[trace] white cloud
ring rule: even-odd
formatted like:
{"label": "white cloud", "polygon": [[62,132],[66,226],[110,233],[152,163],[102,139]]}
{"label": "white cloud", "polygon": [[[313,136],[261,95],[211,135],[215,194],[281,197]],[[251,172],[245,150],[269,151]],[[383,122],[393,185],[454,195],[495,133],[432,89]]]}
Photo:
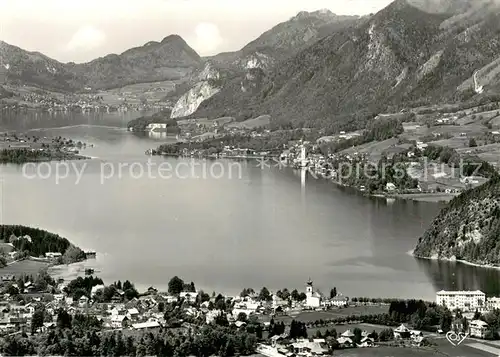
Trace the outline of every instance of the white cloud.
{"label": "white cloud", "polygon": [[73,36],[67,45],[67,49],[70,51],[80,51],[91,50],[99,47],[105,43],[106,37],[104,33],[90,25],[82,26]]}
{"label": "white cloud", "polygon": [[223,42],[223,39],[220,33],[219,29],[215,24],[211,23],[204,22],[198,24],[195,29],[195,37],[192,42],[193,46],[200,55],[212,54],[217,51],[220,46]]}

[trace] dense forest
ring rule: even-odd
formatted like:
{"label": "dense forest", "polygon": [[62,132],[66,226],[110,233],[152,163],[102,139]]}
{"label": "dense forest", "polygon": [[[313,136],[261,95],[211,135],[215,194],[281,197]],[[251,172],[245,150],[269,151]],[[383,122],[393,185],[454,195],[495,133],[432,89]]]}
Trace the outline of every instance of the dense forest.
{"label": "dense forest", "polygon": [[13,163],[20,164],[28,162],[34,162],[56,160],[69,160],[79,159],[83,157],[81,157],[75,154],[69,152],[65,152],[58,150],[43,150],[43,151],[24,148],[16,148],[10,149],[0,149],[0,163]]}
{"label": "dense forest", "polygon": [[430,227],[419,240],[414,251],[414,256],[426,258],[434,256],[441,258],[454,258],[478,264],[500,265],[500,242],[498,238],[500,234],[500,177],[496,173],[488,182],[476,188],[466,191],[452,200],[439,214],[432,223]]}
{"label": "dense forest", "polygon": [[27,252],[28,255],[37,257],[42,256],[49,252],[57,252],[63,254],[61,262],[68,263],[84,260],[86,255],[81,249],[71,244],[67,239],[41,229],[17,225],[0,225],[0,239],[5,242],[13,244],[16,249],[21,252]]}

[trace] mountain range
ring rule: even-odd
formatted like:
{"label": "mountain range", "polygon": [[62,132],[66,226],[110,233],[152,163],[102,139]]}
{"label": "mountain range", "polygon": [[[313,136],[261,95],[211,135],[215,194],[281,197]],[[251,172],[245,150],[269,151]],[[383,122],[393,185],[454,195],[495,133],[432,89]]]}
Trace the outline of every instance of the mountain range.
{"label": "mountain range", "polygon": [[499,90],[500,58],[500,13],[498,4],[485,1],[479,1],[468,7],[461,1],[446,5],[446,12],[429,10],[428,1],[424,2],[397,0],[373,16],[361,19],[322,38],[279,63],[260,77],[258,86],[250,94],[242,88],[244,77],[234,79],[223,87],[218,93],[202,103],[194,115],[201,117],[212,117],[233,116],[240,120],[269,113],[275,123],[300,127],[330,128],[335,131],[362,127],[364,121],[380,112],[410,105],[421,105],[445,101],[464,100],[478,94],[473,91],[472,76],[477,71],[477,78],[486,91]]}
{"label": "mountain range", "polygon": [[[269,113],[276,127],[315,127],[330,131],[363,127],[366,121],[383,111],[446,101],[466,100],[475,96],[483,96],[500,89],[500,8],[498,2],[485,0],[397,0],[377,13],[367,16],[339,16],[327,10],[301,13],[267,31],[238,51],[202,58],[179,36],[171,35],[159,42],[151,42],[118,55],[112,54],[83,64],[61,63],[37,52],[28,52],[0,41],[0,61],[7,82],[32,85],[53,90],[79,91],[85,88],[100,89],[119,87],[133,83],[180,79],[184,80],[170,96],[177,101],[171,117],[215,117],[231,116],[241,120]],[[475,72],[485,93],[475,93],[472,79]]]}
{"label": "mountain range", "polygon": [[7,82],[32,85],[48,89],[66,91],[78,91],[88,87],[95,89],[115,88],[134,83],[179,79],[184,77],[203,62],[201,58],[179,35],[171,35],[158,42],[153,41],[147,43],[143,46],[130,49],[119,55],[111,54],[87,63],[80,64],[70,63],[64,64],[48,57],[38,52],[29,52],[0,41],[0,60]]}

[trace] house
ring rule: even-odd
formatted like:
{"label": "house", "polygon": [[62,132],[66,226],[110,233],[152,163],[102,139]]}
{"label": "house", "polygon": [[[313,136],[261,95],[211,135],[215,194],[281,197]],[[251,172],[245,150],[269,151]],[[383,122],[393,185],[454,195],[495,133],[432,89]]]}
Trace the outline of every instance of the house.
{"label": "house", "polygon": [[138,312],[137,308],[130,308],[132,309],[128,309],[127,312],[126,316],[131,320],[135,320],[139,318],[139,310]]}
{"label": "house", "polygon": [[159,329],[161,326],[159,322],[157,321],[147,321],[149,322],[144,322],[140,323],[132,324],[132,328],[138,330],[144,330]]}
{"label": "house", "polygon": [[363,337],[361,340],[360,344],[357,344],[358,347],[373,347],[374,343],[374,342],[373,338],[367,337]]}
{"label": "house", "polygon": [[469,327],[469,333],[471,337],[484,338],[485,338],[486,332],[487,332],[488,324],[485,322],[481,320],[474,320],[470,322]]}
{"label": "house", "polygon": [[351,339],[355,337],[354,333],[349,329],[345,331],[341,334],[341,337],[348,338],[350,338]]}
{"label": "house", "polygon": [[246,323],[242,321],[236,321],[235,324],[236,327],[239,328],[240,328],[246,325]]}
{"label": "house", "polygon": [[285,334],[281,334],[283,335],[275,335],[271,337],[271,345],[275,348],[278,343],[278,342],[283,340],[287,338],[287,335]]}
{"label": "house", "polygon": [[352,347],[354,343],[353,342],[351,338],[345,337],[341,337],[337,339],[337,343],[338,342],[340,348],[348,348]]}
{"label": "house", "polygon": [[388,182],[385,187],[386,191],[391,192],[395,191],[397,187],[396,186],[394,183],[390,182]]}
{"label": "house", "polygon": [[54,322],[44,322],[42,327],[40,329],[41,332],[46,332],[50,330],[55,329],[56,325]]}
{"label": "house", "polygon": [[155,288],[151,286],[151,287],[148,288],[146,293],[152,295],[154,295],[158,293],[158,290]]}
{"label": "house", "polygon": [[321,295],[318,293],[313,291],[313,283],[310,277],[306,284],[306,299],[305,306],[311,308],[319,308],[321,305]]}
{"label": "house", "polygon": [[167,295],[169,296],[161,296],[165,299],[166,303],[170,304],[174,302],[177,302],[178,300],[179,299],[175,296]]}
{"label": "house", "polygon": [[97,292],[102,290],[106,287],[104,286],[105,285],[100,284],[93,286],[91,289],[91,297],[94,297],[97,293]]}
{"label": "house", "polygon": [[122,302],[124,298],[125,293],[121,290],[117,289],[114,293],[114,294],[111,299],[112,302],[117,303]]}
{"label": "house", "polygon": [[330,300],[330,304],[337,307],[344,307],[348,305],[348,297],[347,297],[340,295],[338,296],[336,296],[331,299]]}
{"label": "house", "polygon": [[54,301],[59,302],[63,302],[64,300],[64,294],[55,294],[53,295]]}
{"label": "house", "polygon": [[490,310],[500,309],[500,297],[491,297],[486,300],[486,305],[489,311]]}
{"label": "house", "polygon": [[288,306],[288,301],[283,299],[282,299],[275,294],[273,294],[272,298],[272,302],[273,308],[283,307]]}
{"label": "house", "polygon": [[48,252],[44,254],[47,259],[54,259],[58,258],[62,256],[62,254],[58,252]]}
{"label": "house", "polygon": [[299,340],[296,342],[291,344],[294,353],[300,355],[314,355],[316,356],[327,355],[329,351],[322,343],[312,342],[308,340]]}
{"label": "house", "polygon": [[147,130],[152,131],[159,130],[163,130],[167,129],[167,124],[165,123],[151,123],[146,126],[146,128]]}
{"label": "house", "polygon": [[5,243],[1,242],[0,245],[0,251],[2,251],[6,254],[8,254],[14,251],[15,249],[14,245],[11,243]]}
{"label": "house", "polygon": [[186,299],[184,300],[190,303],[194,303],[196,302],[196,298],[198,294],[195,292],[181,292],[179,296],[180,296],[181,299]]}
{"label": "house", "polygon": [[127,310],[124,309],[122,305],[117,305],[119,306],[114,306],[112,310],[110,310],[110,314],[113,316],[121,315],[125,316],[127,314]]}
{"label": "house", "polygon": [[220,310],[211,310],[207,312],[205,317],[207,325],[213,322],[218,316],[222,315],[222,311]]}
{"label": "house", "polygon": [[112,315],[110,321],[110,326],[113,328],[124,328],[128,326],[129,324],[129,320],[127,316],[125,315]]}
{"label": "house", "polygon": [[86,306],[88,304],[89,300],[89,298],[87,296],[83,295],[83,297],[82,295],[78,301],[79,306],[82,307]]}
{"label": "house", "polygon": [[411,337],[411,331],[403,324],[401,324],[398,328],[394,329],[394,335],[395,339],[407,339]]}

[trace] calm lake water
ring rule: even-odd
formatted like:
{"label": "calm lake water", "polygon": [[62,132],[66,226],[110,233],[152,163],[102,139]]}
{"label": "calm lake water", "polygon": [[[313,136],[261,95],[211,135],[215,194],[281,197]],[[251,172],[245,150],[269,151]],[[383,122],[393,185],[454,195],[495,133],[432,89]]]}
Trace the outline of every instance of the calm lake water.
{"label": "calm lake water", "polygon": [[[393,297],[419,297],[433,300],[438,289],[480,289],[491,294],[499,294],[500,271],[459,264],[416,260],[408,254],[439,209],[439,204],[403,202],[388,203],[384,200],[367,198],[322,180],[301,177],[300,173],[288,169],[260,168],[256,162],[231,162],[227,161],[207,162],[145,156],[144,151],[170,139],[139,137],[123,129],[129,119],[141,113],[84,115],[44,114],[9,115],[2,113],[2,129],[27,131],[40,136],[62,136],[95,144],[84,153],[96,159],[74,162],[68,175],[56,182],[55,171],[58,163],[43,164],[26,171],[15,165],[0,165],[2,184],[1,223],[21,224],[39,227],[66,237],[80,247],[98,251],[98,259],[85,263],[95,268],[106,282],[129,279],[141,290],[151,286],[165,288],[170,277],[177,275],[205,290],[238,293],[245,287],[291,288],[304,289],[304,283],[310,276],[319,289],[326,292],[335,285],[340,292],[350,296]],[[170,167],[170,175],[159,177],[158,166]],[[49,178],[30,178],[37,168],[44,177],[51,170]],[[151,160],[152,174],[138,175],[147,168],[147,159]],[[79,181],[77,172],[84,172]]]}

